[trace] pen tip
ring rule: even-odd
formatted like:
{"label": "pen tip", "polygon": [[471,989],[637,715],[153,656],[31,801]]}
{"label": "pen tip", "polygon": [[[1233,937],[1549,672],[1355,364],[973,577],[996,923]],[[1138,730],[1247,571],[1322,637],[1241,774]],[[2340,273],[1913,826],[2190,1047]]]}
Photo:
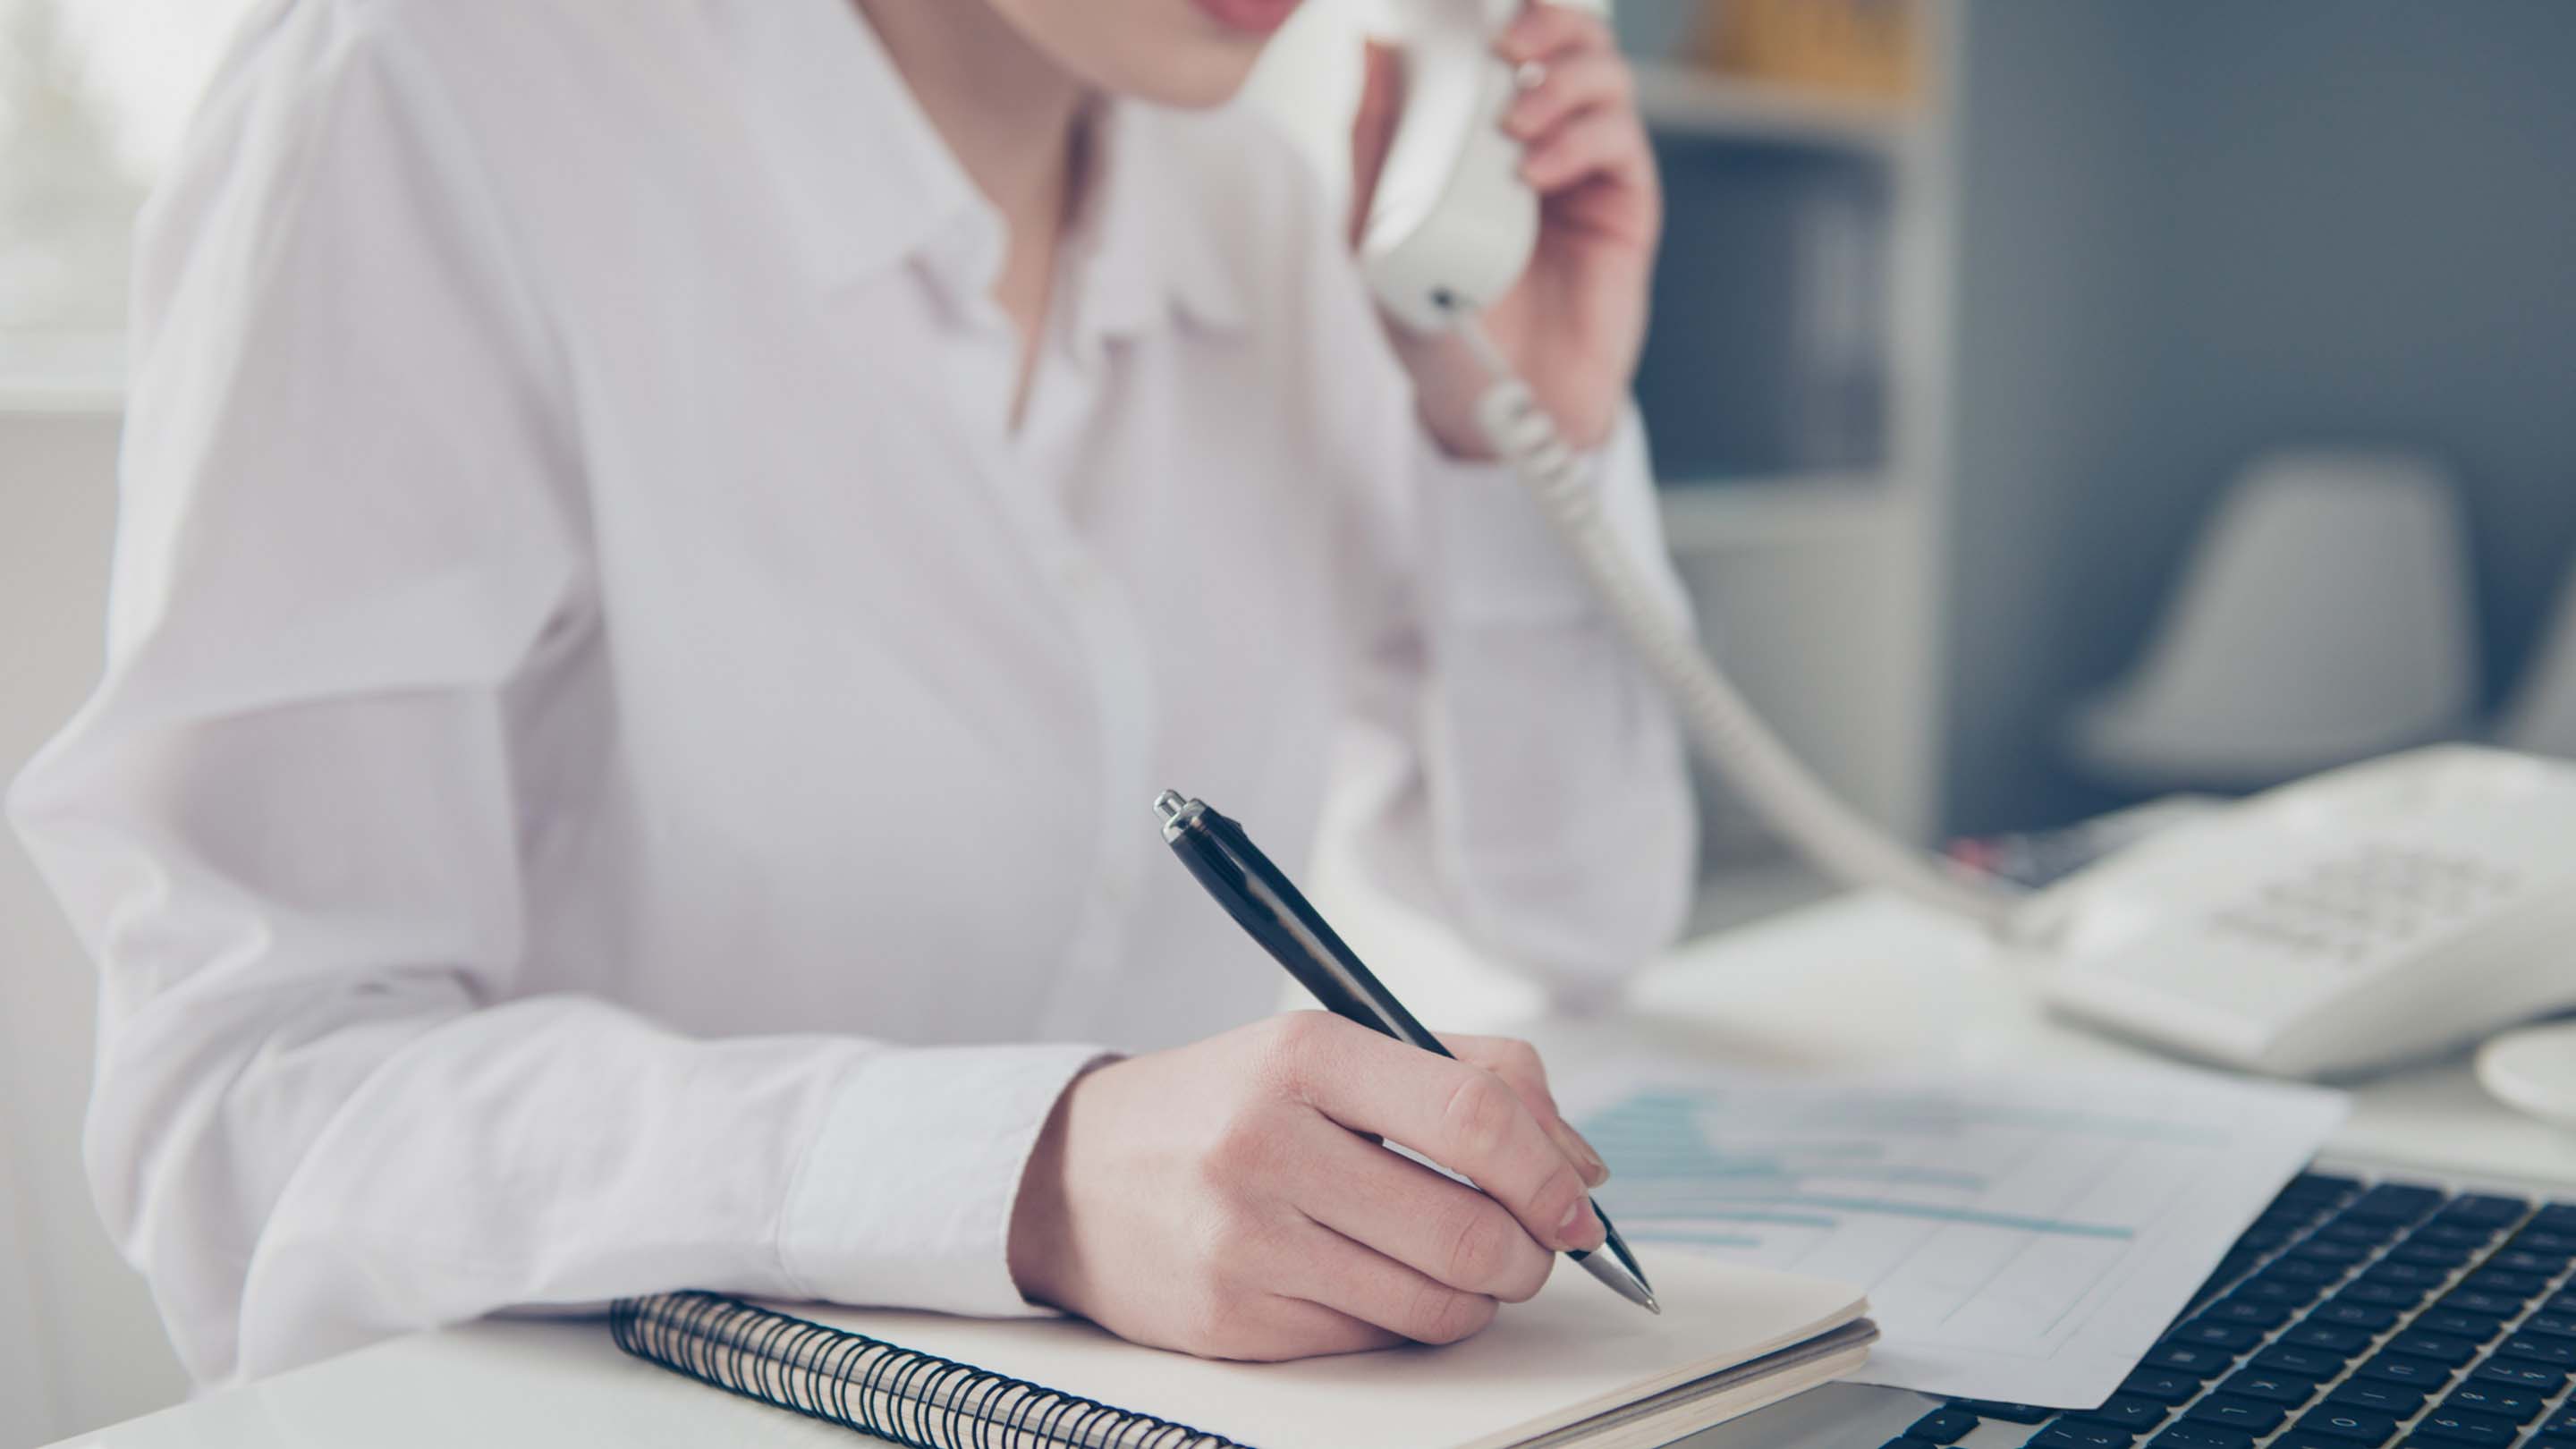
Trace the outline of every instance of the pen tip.
{"label": "pen tip", "polygon": [[1661,1310],[1659,1302],[1649,1289],[1644,1297],[1643,1304],[1649,1311],[1657,1316],[1661,1316]]}

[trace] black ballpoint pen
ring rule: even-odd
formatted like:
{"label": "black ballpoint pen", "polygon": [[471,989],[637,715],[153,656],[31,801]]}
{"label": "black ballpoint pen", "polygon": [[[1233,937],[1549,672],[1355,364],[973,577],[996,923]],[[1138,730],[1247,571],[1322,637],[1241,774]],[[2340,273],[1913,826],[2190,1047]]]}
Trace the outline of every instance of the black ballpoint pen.
{"label": "black ballpoint pen", "polygon": [[[1276,866],[1251,843],[1239,824],[1202,803],[1166,789],[1153,803],[1166,840],[1197,880],[1249,934],[1332,1013],[1444,1058],[1453,1055],[1383,986]],[[1600,1249],[1568,1251],[1568,1256],[1625,1298],[1659,1314],[1661,1309],[1631,1251],[1595,1201],[1606,1239]]]}

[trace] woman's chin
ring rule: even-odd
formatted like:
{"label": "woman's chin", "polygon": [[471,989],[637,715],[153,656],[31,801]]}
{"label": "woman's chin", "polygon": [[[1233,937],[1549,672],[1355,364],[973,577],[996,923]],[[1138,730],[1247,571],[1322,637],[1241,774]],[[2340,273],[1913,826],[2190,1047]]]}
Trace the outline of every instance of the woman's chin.
{"label": "woman's chin", "polygon": [[1126,54],[1107,61],[1093,79],[1107,90],[1154,104],[1182,109],[1208,109],[1228,103],[1244,88],[1264,48],[1258,39],[1232,33],[1177,42],[1150,55]]}

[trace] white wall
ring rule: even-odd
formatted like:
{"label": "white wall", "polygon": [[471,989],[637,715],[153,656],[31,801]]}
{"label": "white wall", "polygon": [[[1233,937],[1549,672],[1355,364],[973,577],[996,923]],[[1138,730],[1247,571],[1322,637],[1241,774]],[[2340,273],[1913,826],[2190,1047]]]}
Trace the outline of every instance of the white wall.
{"label": "white wall", "polygon": [[[116,1257],[92,1209],[79,1158],[80,1121],[91,1064],[94,976],[15,838],[0,830],[0,1449],[24,1449],[165,1406],[183,1395],[185,1383],[140,1280]],[[115,419],[103,414],[48,416],[0,410],[0,779],[7,779],[78,703],[97,675],[108,548],[113,522]]]}

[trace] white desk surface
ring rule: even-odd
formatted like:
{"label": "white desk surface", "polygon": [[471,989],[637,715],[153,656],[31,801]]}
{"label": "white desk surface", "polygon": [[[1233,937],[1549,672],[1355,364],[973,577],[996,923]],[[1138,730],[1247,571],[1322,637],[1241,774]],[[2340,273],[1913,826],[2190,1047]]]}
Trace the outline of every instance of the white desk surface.
{"label": "white desk surface", "polygon": [[[1747,1067],[1810,1071],[1888,1064],[2005,1068],[2162,1060],[2045,1018],[1983,943],[1966,929],[1885,897],[1854,895],[1686,946],[1641,981],[1620,1015],[1588,1022],[1538,1021],[1522,1027],[1561,1069],[1639,1047]],[[785,1449],[843,1449],[855,1440],[844,1430],[731,1398],[617,1353],[601,1323],[490,1322],[397,1340],[66,1442],[114,1449],[461,1449],[614,1445],[620,1449],[749,1442]],[[2484,1097],[2460,1062],[2389,1076],[2355,1093],[2353,1115],[2329,1151],[2418,1165],[2428,1172],[2496,1173],[2576,1184],[2576,1136],[2506,1112]]]}

